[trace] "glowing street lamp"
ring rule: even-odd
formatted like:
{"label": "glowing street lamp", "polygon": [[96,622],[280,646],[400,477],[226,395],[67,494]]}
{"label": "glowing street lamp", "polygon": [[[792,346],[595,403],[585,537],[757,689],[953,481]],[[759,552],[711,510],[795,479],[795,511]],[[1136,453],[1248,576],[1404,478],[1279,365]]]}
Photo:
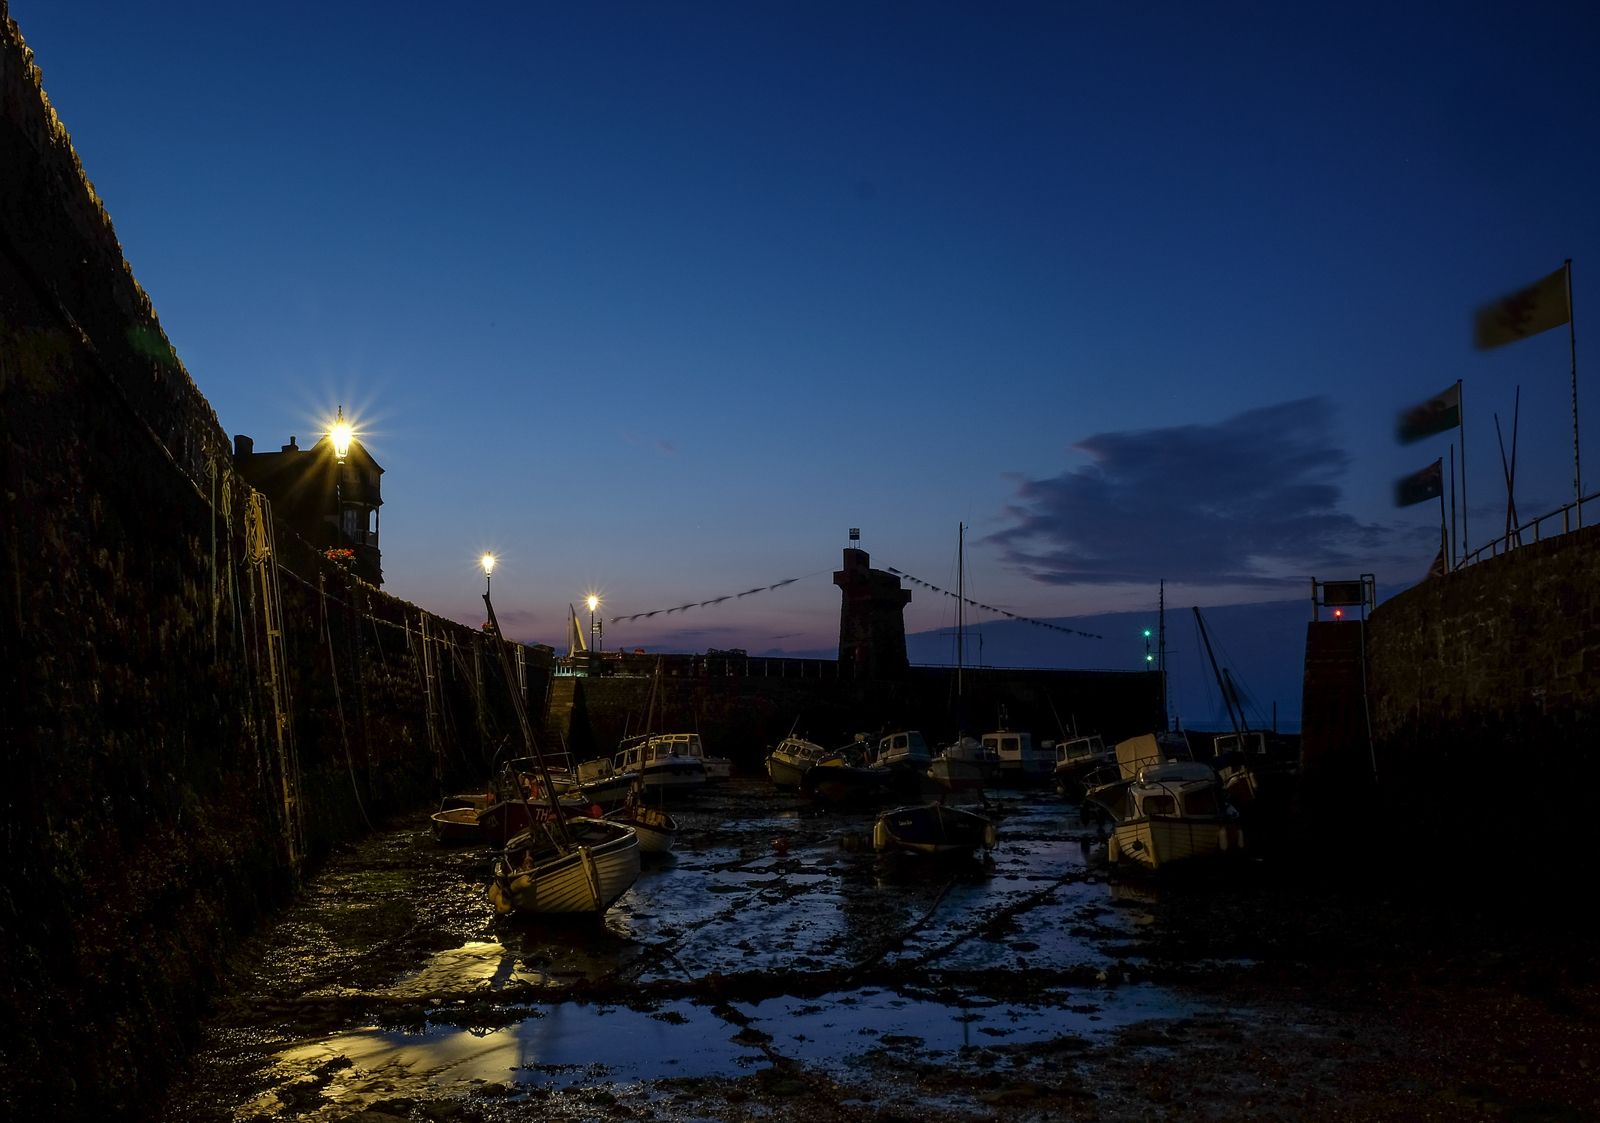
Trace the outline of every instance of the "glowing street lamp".
{"label": "glowing street lamp", "polygon": [[353,430],[349,423],[342,417],[342,404],[338,411],[338,415],[329,433],[338,460],[342,463],[346,458],[353,436]]}
{"label": "glowing street lamp", "polygon": [[486,596],[489,594],[492,577],[492,571],[497,559],[491,554],[486,553],[481,557],[480,562],[486,576]]}
{"label": "glowing street lamp", "polygon": [[353,430],[349,423],[342,417],[342,404],[338,410],[338,414],[328,434],[336,455],[336,504],[335,545],[342,548],[344,540],[344,510],[342,498],[342,485],[345,462],[353,436]]}
{"label": "glowing street lamp", "polygon": [[591,616],[591,643],[595,651],[601,650],[601,642],[596,638],[600,633],[595,614],[599,601],[598,596],[590,594],[587,599],[588,605]]}

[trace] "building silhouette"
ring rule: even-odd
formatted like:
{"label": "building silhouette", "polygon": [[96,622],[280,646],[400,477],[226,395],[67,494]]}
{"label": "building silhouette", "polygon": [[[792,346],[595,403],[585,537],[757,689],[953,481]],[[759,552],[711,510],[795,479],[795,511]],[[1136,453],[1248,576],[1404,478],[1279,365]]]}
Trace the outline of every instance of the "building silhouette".
{"label": "building silhouette", "polygon": [[319,550],[342,548],[353,551],[352,571],[373,584],[382,585],[381,555],[378,543],[382,469],[359,441],[352,439],[341,467],[330,439],[325,435],[308,449],[299,448],[294,437],[277,452],[255,452],[252,438],[238,434],[234,439],[234,465],[239,474],[272,502],[274,517]]}
{"label": "building silhouette", "polygon": [[839,675],[862,679],[902,678],[909,670],[903,616],[904,606],[911,601],[911,592],[901,588],[899,578],[887,572],[870,568],[870,558],[865,550],[847,547],[843,552],[843,569],[833,573],[833,583],[841,589],[839,656]]}

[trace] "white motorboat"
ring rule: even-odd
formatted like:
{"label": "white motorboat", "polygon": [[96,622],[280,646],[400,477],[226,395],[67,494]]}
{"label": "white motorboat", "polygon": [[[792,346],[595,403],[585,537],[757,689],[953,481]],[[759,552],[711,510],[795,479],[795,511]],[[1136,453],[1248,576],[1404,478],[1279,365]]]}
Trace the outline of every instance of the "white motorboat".
{"label": "white motorboat", "polygon": [[932,761],[932,756],[921,733],[916,731],[906,731],[885,736],[880,739],[874,758],[874,764],[897,770],[909,770],[919,777],[925,774]]}
{"label": "white motorboat", "polygon": [[499,914],[602,914],[634,884],[640,872],[640,841],[632,828],[598,819],[579,818],[567,820],[564,831],[557,824],[538,822],[512,840],[494,864],[488,896]]}
{"label": "white motorboat", "polygon": [[797,788],[802,785],[805,774],[817,764],[838,756],[837,750],[832,750],[797,736],[791,735],[783,740],[767,758],[766,767],[772,781],[777,787]]}
{"label": "white motorboat", "polygon": [[1244,837],[1237,820],[1237,812],[1228,804],[1222,783],[1208,764],[1190,761],[1176,761],[1150,765],[1141,769],[1123,791],[1112,835],[1108,841],[1108,860],[1114,864],[1127,861],[1154,871],[1178,862],[1243,849]]}
{"label": "white motorboat", "polygon": [[933,758],[927,774],[944,789],[950,792],[979,789],[994,782],[999,773],[999,761],[994,751],[975,738],[963,735],[954,744],[947,746]]}
{"label": "white motorboat", "polygon": [[562,800],[582,801],[585,806],[597,805],[603,808],[614,807],[624,801],[641,775],[637,770],[620,771],[611,759],[598,758],[577,765],[565,782],[553,775],[552,779]]}
{"label": "white motorboat", "polygon": [[1101,736],[1097,735],[1077,736],[1067,741],[1057,742],[1054,748],[1055,761],[1053,770],[1054,780],[1057,790],[1063,794],[1081,794],[1083,776],[1115,761],[1115,749],[1106,747]]}
{"label": "white motorboat", "polygon": [[645,734],[625,739],[613,759],[613,766],[619,771],[638,771],[644,788],[663,794],[692,791],[703,786],[707,776],[703,761],[695,757],[680,755],[675,751],[681,745],[669,737]]}
{"label": "white motorboat", "polygon": [[1054,764],[1051,754],[1042,747],[1034,744],[1030,733],[1004,730],[986,735],[982,738],[984,747],[994,753],[998,762],[1000,782],[1008,786],[1028,786],[1041,783],[1049,776]]}
{"label": "white motorboat", "polygon": [[732,774],[732,762],[729,758],[709,756],[705,753],[700,735],[696,733],[656,734],[648,738],[651,747],[666,747],[670,754],[698,760],[702,763],[707,782],[730,779]]}

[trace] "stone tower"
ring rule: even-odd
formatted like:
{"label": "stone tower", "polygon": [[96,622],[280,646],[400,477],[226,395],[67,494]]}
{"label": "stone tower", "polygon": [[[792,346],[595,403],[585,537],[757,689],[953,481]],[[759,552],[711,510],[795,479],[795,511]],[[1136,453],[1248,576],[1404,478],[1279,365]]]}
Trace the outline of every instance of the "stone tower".
{"label": "stone tower", "polygon": [[840,675],[861,679],[877,679],[901,677],[909,670],[902,609],[911,599],[910,591],[901,589],[899,578],[890,573],[870,568],[868,552],[847,547],[843,552],[843,570],[833,573],[833,583],[840,587],[842,596],[839,647]]}

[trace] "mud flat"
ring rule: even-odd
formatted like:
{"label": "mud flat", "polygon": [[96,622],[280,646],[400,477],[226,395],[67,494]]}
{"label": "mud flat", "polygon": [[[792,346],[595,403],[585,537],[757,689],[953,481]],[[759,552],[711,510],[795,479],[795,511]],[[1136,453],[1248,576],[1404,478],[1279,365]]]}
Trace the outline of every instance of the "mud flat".
{"label": "mud flat", "polygon": [[817,813],[762,782],[740,781],[681,806],[679,852],[647,870],[603,923],[534,923],[495,918],[482,892],[489,870],[484,854],[435,846],[423,815],[391,826],[328,864],[298,904],[236,956],[236,971],[165,1117],[198,1120],[845,1119],[849,1120],[1600,1118],[1596,944],[1568,925],[1480,902],[1295,876],[1257,864],[1178,881],[1115,880],[1087,861],[1076,807],[1039,794],[1001,797],[999,846],[990,859],[952,867],[882,858],[865,845],[872,814]]}

